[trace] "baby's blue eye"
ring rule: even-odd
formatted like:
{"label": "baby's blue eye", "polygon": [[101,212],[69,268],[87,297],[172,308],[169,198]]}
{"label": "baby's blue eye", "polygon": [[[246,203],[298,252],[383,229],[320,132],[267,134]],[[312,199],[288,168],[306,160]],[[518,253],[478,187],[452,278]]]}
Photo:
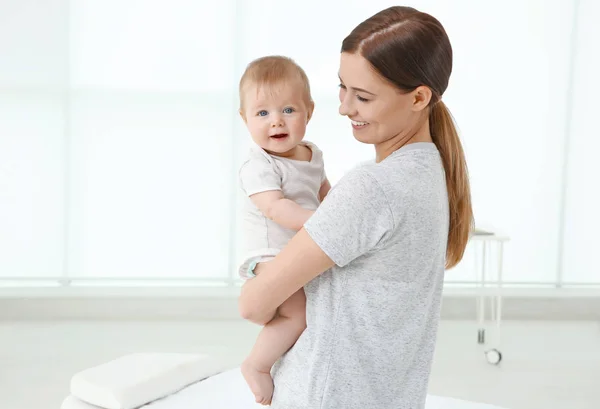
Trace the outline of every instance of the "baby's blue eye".
{"label": "baby's blue eye", "polygon": [[268,115],[268,112],[266,110],[262,110],[258,112],[258,116],[264,116]]}
{"label": "baby's blue eye", "polygon": [[284,109],[283,112],[287,114],[290,114],[294,112],[294,109],[290,107],[288,107]]}

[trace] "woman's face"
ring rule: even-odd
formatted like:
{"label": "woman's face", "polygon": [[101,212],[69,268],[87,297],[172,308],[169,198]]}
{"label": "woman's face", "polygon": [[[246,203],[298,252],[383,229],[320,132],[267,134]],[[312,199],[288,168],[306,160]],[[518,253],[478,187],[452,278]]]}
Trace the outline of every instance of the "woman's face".
{"label": "woman's face", "polygon": [[[423,114],[431,97],[431,91],[426,87],[422,86],[409,93],[403,92],[377,74],[368,61],[360,55],[355,53],[342,53],[339,72],[340,82],[340,89],[339,94],[340,104],[339,113],[348,117],[351,121],[354,137],[360,142],[377,145],[397,139],[401,140],[412,137],[423,123],[426,118]],[[430,93],[427,99],[423,99],[426,93]]]}

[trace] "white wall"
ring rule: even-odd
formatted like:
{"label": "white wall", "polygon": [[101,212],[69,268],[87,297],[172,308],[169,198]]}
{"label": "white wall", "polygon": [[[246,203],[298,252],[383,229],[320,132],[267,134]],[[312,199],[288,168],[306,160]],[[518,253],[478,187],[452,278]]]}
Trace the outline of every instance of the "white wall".
{"label": "white wall", "polygon": [[55,276],[62,273],[64,266],[66,165],[66,91],[68,64],[68,10],[66,1],[56,0],[41,2],[31,0],[15,1],[0,2],[0,276]]}
{"label": "white wall", "polygon": [[[271,0],[209,2],[186,0],[163,1],[7,0],[0,3],[0,277],[30,277],[143,278],[227,278],[238,249],[236,167],[249,142],[237,113],[237,81],[248,61],[264,54],[286,54],[295,59],[308,71],[317,107],[306,136],[324,149],[328,175],[335,183],[354,163],[372,157],[372,149],[353,140],[347,120],[337,114],[337,70],[341,41],[358,22],[394,2],[381,1],[305,2],[301,6]],[[508,281],[555,283],[560,275],[565,282],[600,282],[600,275],[594,267],[594,232],[600,228],[598,183],[592,181],[600,169],[593,155],[599,146],[593,111],[598,89],[594,74],[599,71],[598,30],[592,23],[600,16],[600,8],[591,0],[581,1],[577,17],[573,1],[410,1],[411,5],[437,16],[446,28],[454,47],[455,68],[445,98],[460,127],[471,174],[476,220],[482,226],[493,226],[512,238],[506,249],[505,276]],[[471,251],[463,263],[448,273],[448,282],[473,279]]]}
{"label": "white wall", "polygon": [[567,167],[567,180],[565,192],[565,211],[562,261],[561,266],[562,279],[566,282],[600,282],[600,269],[598,265],[600,221],[600,183],[597,179],[600,175],[600,128],[598,124],[600,89],[598,78],[600,71],[600,27],[597,23],[600,15],[600,3],[592,0],[582,0],[579,12],[574,53],[574,76],[568,98],[572,101],[568,125],[569,137],[566,147]]}

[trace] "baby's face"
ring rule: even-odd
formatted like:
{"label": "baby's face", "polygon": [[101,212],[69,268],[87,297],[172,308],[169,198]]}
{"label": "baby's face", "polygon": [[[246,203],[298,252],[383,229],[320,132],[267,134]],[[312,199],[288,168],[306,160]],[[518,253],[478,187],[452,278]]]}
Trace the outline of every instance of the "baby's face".
{"label": "baby's face", "polygon": [[308,105],[305,100],[303,87],[291,81],[267,87],[258,87],[250,84],[244,92],[244,109],[241,113],[254,142],[271,154],[284,155],[290,152],[303,140],[308,122],[312,113],[312,104]]}

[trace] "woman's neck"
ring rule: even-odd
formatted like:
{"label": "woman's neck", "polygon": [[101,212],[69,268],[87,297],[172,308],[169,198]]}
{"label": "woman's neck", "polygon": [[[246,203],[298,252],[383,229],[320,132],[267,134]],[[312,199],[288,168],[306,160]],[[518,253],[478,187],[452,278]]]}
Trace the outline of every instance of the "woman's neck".
{"label": "woman's neck", "polygon": [[406,145],[419,142],[433,142],[429,127],[429,120],[427,117],[419,127],[408,133],[402,133],[382,143],[375,145],[376,155],[376,162],[379,163],[385,159],[397,150]]}

